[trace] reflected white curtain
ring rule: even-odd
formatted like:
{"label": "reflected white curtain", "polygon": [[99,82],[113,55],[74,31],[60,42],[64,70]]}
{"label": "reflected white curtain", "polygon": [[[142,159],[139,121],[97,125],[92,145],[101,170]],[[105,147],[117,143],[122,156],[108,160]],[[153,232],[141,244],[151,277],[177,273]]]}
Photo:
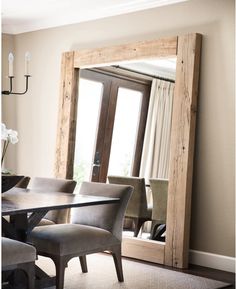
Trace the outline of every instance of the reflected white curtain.
{"label": "reflected white curtain", "polygon": [[143,150],[141,162],[140,172],[140,176],[145,178],[147,181],[151,178],[161,178],[168,179],[169,166],[170,148],[170,139],[171,127],[172,111],[173,101],[174,87],[174,83],[156,79],[154,79],[152,83],[149,107],[146,128],[145,133]]}

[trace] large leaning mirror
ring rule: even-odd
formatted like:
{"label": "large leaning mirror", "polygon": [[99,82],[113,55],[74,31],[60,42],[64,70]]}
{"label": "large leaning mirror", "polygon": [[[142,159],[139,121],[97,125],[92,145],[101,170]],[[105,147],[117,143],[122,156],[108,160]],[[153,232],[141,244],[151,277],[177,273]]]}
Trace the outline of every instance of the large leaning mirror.
{"label": "large leaning mirror", "polygon": [[[154,62],[162,59],[176,63],[175,84],[169,79],[160,79],[168,84],[168,91],[173,90],[173,100],[170,117],[170,137],[168,169],[167,208],[165,219],[166,229],[164,242],[141,238],[135,238],[124,234],[122,251],[122,255],[181,268],[188,267],[188,255],[191,199],[192,175],[198,82],[200,55],[201,36],[197,34],[180,36],[105,48],[68,52],[63,54],[62,61],[60,103],[55,170],[56,177],[71,178],[81,171],[81,166],[74,170],[78,156],[76,148],[79,141],[78,135],[83,138],[83,128],[91,133],[92,144],[97,131],[99,136],[96,140],[96,148],[92,148],[92,152],[88,154],[93,164],[91,180],[107,182],[107,175],[146,176],[143,167],[144,152],[149,150],[146,144],[151,140],[146,140],[146,134],[145,129],[148,124],[150,106],[155,106],[150,99],[153,81],[152,73],[144,71],[139,71],[140,63]],[[93,98],[93,104],[90,113],[90,119],[94,118],[94,124],[90,121],[91,127],[87,127],[88,122],[84,119],[78,120],[83,114],[83,98],[87,99],[86,92],[82,87],[92,90],[97,99]],[[129,152],[122,150],[121,142],[116,140],[116,134],[119,140],[124,129],[119,132],[119,127],[124,128],[123,120],[128,124],[124,126],[127,131],[123,136],[130,145],[126,145],[125,149],[133,148]],[[135,111],[133,121],[129,115],[130,107]],[[154,186],[153,181],[147,178],[147,186]],[[126,164],[122,168],[116,163],[124,157],[121,163]],[[124,158],[128,155],[132,155],[131,161]],[[102,108],[102,117],[97,117]],[[145,228],[143,232],[149,232],[149,228]],[[114,156],[121,153],[118,159]],[[122,105],[122,99],[127,101]],[[159,81],[155,86],[160,87]],[[119,111],[121,116],[119,122]],[[109,153],[104,155],[104,151]]]}

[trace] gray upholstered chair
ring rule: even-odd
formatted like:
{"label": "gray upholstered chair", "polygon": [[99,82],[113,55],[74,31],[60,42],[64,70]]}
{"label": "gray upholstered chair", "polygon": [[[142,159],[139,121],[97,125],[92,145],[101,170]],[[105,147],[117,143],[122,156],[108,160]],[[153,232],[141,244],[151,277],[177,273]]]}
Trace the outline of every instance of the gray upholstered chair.
{"label": "gray upholstered chair", "polygon": [[148,181],[150,181],[150,186],[152,193],[153,199],[152,220],[151,239],[152,237],[154,232],[153,231],[155,227],[162,224],[166,224],[167,206],[167,202],[168,184],[168,180],[166,179],[156,179],[152,178]]}
{"label": "gray upholstered chair", "polygon": [[147,205],[146,189],[145,184],[145,178],[135,177],[112,176],[108,176],[108,179],[109,183],[116,184],[123,184],[130,185],[134,187],[134,190],[131,198],[128,204],[128,205],[127,209],[125,213],[125,217],[130,218],[134,220],[134,236],[137,237],[140,230],[145,221],[151,220],[152,208]]}
{"label": "gray upholstered chair", "polygon": [[[46,191],[50,193],[50,191],[68,193],[73,193],[74,189],[76,185],[76,181],[72,180],[65,179],[49,178],[36,177],[29,183],[29,188],[35,190],[39,191],[41,190]],[[48,212],[40,222],[38,225],[40,226],[43,225],[50,225],[54,224],[67,223],[69,220],[69,214],[70,210],[68,209],[65,209],[61,210],[55,210]]]}
{"label": "gray upholstered chair", "polygon": [[15,186],[15,187],[20,188],[27,188],[28,185],[30,180],[30,177],[26,176],[28,177],[23,177]]}
{"label": "gray upholstered chair", "polygon": [[2,248],[2,272],[11,270],[20,269],[24,271],[27,276],[27,278],[28,288],[31,289],[35,288],[35,266],[36,254],[36,250],[33,246],[14,240],[3,237],[2,238],[2,244],[1,242]]}
{"label": "gray upholstered chair", "polygon": [[121,283],[123,280],[123,273],[121,259],[121,247],[123,223],[125,210],[133,189],[131,186],[105,184],[101,183],[83,182],[80,189],[80,194],[85,195],[91,195],[111,197],[116,197],[120,198],[119,203],[100,205],[89,207],[74,208],[71,210],[72,216],[72,224],[58,224],[51,226],[38,226],[31,232],[30,239],[32,243],[36,246],[38,254],[49,257],[54,261],[56,268],[56,289],[63,289],[65,269],[69,260],[74,257],[79,257],[83,273],[87,272],[86,255],[97,252],[110,251],[114,259],[118,279]]}

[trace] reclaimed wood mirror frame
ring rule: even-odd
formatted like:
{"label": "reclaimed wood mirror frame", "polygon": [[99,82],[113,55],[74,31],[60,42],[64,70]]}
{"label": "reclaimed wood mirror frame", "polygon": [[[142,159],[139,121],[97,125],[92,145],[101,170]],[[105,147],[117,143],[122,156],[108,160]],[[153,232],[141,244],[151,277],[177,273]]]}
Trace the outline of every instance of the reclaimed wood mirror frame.
{"label": "reclaimed wood mirror frame", "polygon": [[126,256],[167,265],[180,268],[187,268],[188,264],[191,202],[192,180],[195,134],[200,57],[201,43],[201,34],[189,34],[187,35],[165,38],[122,45],[102,48],[85,50],[65,52],[62,56],[59,113],[56,150],[55,171],[55,176],[62,178],[72,178],[74,157],[77,110],[79,70],[85,68],[108,65],[123,61],[160,58],[177,56],[175,91],[174,96],[171,137],[169,182],[168,193],[166,242],[163,243],[155,241],[124,237],[123,241],[122,254]]}

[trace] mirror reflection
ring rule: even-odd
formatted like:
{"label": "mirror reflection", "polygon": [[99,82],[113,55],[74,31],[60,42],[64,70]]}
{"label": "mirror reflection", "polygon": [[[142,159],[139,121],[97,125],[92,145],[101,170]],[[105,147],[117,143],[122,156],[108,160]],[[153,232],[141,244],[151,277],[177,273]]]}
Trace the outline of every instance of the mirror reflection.
{"label": "mirror reflection", "polygon": [[131,184],[135,189],[125,214],[124,236],[148,239],[165,242],[166,218],[170,141],[171,122],[176,65],[176,58],[170,58],[147,61],[123,63],[107,67],[80,70],[75,152],[74,165],[74,179],[79,185],[84,181],[94,181],[124,184]]}

